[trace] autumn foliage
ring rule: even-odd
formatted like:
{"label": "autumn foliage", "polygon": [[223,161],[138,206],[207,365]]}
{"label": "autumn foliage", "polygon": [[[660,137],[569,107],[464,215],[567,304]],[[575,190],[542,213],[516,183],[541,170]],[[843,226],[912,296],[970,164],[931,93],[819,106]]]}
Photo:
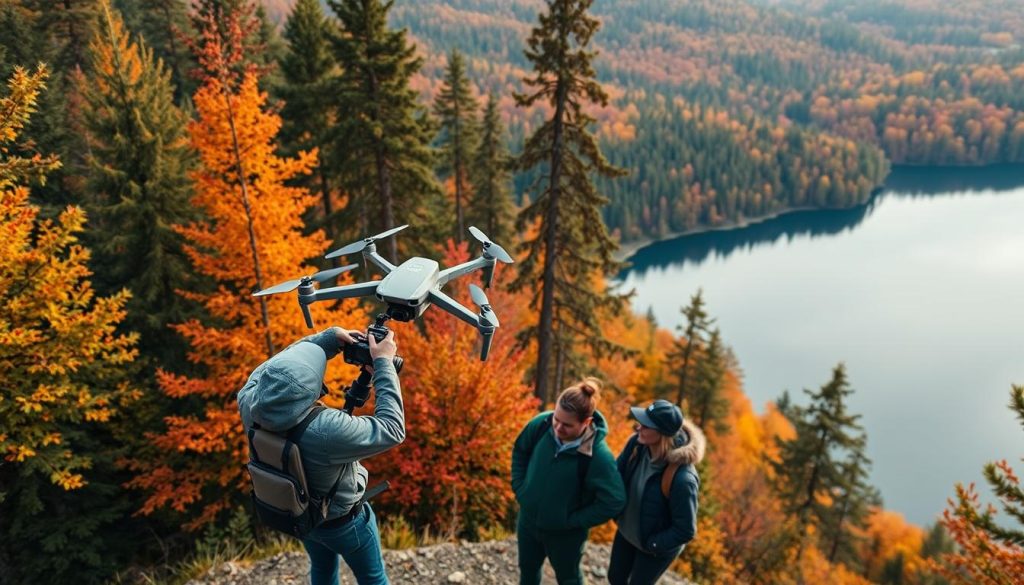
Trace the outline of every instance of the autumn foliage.
{"label": "autumn foliage", "polygon": [[[202,167],[192,176],[196,186],[193,204],[205,211],[210,221],[180,227],[188,243],[186,250],[196,270],[218,283],[212,293],[185,292],[181,293],[203,305],[215,326],[195,320],[176,325],[175,330],[187,339],[191,347],[190,360],[205,367],[206,376],[190,377],[164,371],[159,374],[160,387],[168,396],[202,402],[199,412],[166,417],[167,431],[151,438],[160,455],[157,459],[130,463],[139,474],[130,484],[149,493],[142,512],[148,514],[164,506],[190,515],[189,527],[198,527],[238,500],[246,481],[241,464],[248,456],[234,396],[252,369],[268,356],[259,304],[251,295],[256,286],[246,218],[243,211],[228,115],[229,106],[235,118],[239,150],[244,153],[256,242],[266,286],[317,271],[307,260],[326,251],[328,244],[322,232],[303,235],[302,213],[317,201],[305,190],[285,185],[290,178],[311,171],[316,153],[301,152],[295,159],[276,156],[274,138],[280,127],[280,118],[266,107],[266,95],[257,89],[258,78],[252,73],[245,75],[236,94],[228,93],[217,79],[208,79],[193,98],[198,118],[188,127]],[[268,304],[271,341],[278,350],[307,333],[293,297],[272,297]],[[356,311],[353,300],[333,306],[313,305],[314,319],[323,326],[337,324],[358,329],[364,317]],[[337,387],[355,372],[334,367],[327,384]]]}
{"label": "autumn foliage", "polygon": [[[501,326],[496,332],[487,362],[479,361],[479,333],[439,308],[430,308],[423,316],[423,328],[394,323],[400,351],[407,363],[401,375],[407,422],[407,440],[398,448],[367,463],[375,477],[390,479],[394,487],[384,495],[385,508],[401,513],[417,525],[426,526],[444,534],[474,537],[480,532],[505,521],[513,498],[510,485],[510,446],[524,425],[537,411],[537,403],[523,380],[528,363],[524,351],[516,346],[514,332],[521,328],[529,310],[525,297],[505,291],[506,267],[497,271],[494,285],[486,291],[489,299],[499,311]],[[456,246],[450,241],[442,265],[451,266],[470,259],[466,243]],[[453,282],[446,293],[471,308],[468,287],[472,276]]]}
{"label": "autumn foliage", "polygon": [[[21,475],[39,475],[68,491],[86,484],[86,472],[91,466],[90,454],[80,452],[74,438],[76,425],[106,423],[138,394],[124,376],[125,367],[136,358],[135,337],[115,331],[124,318],[127,293],[97,298],[90,283],[89,252],[77,242],[86,220],[82,209],[70,206],[55,219],[40,219],[38,208],[29,202],[28,189],[16,184],[41,175],[57,161],[39,156],[20,158],[9,156],[7,148],[14,142],[32,110],[46,75],[45,69],[32,74],[19,69],[9,82],[10,95],[0,101],[0,380],[4,380],[0,403],[0,455],[7,466],[13,464]],[[0,495],[12,489],[7,472],[0,476]]]}

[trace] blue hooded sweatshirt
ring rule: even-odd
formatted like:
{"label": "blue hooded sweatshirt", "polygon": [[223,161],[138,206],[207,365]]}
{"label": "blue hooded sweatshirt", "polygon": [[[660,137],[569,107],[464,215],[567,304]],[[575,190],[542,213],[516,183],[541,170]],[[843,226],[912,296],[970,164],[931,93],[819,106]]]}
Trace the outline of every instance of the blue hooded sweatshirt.
{"label": "blue hooded sweatshirt", "polygon": [[[375,408],[373,416],[353,416],[341,410],[329,408],[321,412],[308,426],[299,443],[306,475],[312,492],[326,496],[337,479],[338,487],[328,513],[328,519],[345,515],[361,498],[366,488],[368,475],[360,460],[380,453],[400,444],[405,439],[405,420],[398,376],[390,359],[380,357],[374,360],[372,382],[375,392]],[[338,354],[341,347],[334,331],[329,329],[295,342],[256,368],[238,394],[239,411],[246,430],[255,422],[268,431],[284,432],[298,424],[320,397],[327,361]]]}

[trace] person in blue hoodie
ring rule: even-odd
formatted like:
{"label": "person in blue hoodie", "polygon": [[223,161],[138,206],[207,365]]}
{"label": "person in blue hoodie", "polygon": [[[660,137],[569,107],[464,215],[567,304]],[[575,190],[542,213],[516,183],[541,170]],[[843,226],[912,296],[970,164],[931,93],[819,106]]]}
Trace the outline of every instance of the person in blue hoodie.
{"label": "person in blue hoodie", "polygon": [[[406,436],[404,411],[398,375],[393,364],[397,346],[393,330],[379,344],[372,335],[367,335],[372,359],[372,381],[376,396],[373,416],[353,416],[341,410],[329,408],[319,413],[308,426],[299,443],[306,477],[313,493],[328,494],[336,482],[338,487],[329,507],[328,518],[302,541],[311,562],[310,577],[311,585],[339,585],[339,554],[350,567],[360,585],[386,585],[388,581],[384,566],[375,516],[369,502],[361,503],[369,475],[359,461],[399,445]],[[337,355],[345,344],[355,342],[356,331],[333,327],[297,341],[257,367],[238,394],[239,411],[246,430],[254,423],[269,431],[284,432],[298,424],[322,395],[327,361]]]}

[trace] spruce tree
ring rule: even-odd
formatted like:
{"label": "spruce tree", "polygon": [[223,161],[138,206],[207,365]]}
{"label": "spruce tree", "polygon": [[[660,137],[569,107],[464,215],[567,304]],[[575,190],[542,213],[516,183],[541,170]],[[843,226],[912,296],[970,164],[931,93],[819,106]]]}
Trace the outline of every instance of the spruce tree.
{"label": "spruce tree", "polygon": [[125,326],[141,334],[140,349],[165,367],[184,362],[184,346],[167,325],[185,320],[191,315],[184,300],[175,292],[189,287],[189,264],[181,248],[181,238],[171,227],[196,219],[189,201],[191,190],[188,175],[193,159],[185,132],[187,119],[174,105],[169,72],[143,42],[131,42],[118,13],[102,2],[99,26],[90,44],[86,74],[80,81],[88,145],[88,203],[97,287],[106,294],[126,288],[132,292]]}
{"label": "spruce tree", "polygon": [[[821,538],[822,550],[829,555],[833,544],[845,537],[839,531],[862,527],[865,514],[864,501],[871,499],[873,493],[864,482],[869,461],[864,454],[866,440],[859,422],[860,416],[848,413],[846,402],[853,392],[848,383],[844,364],[840,363],[834,368],[831,380],[815,392],[804,390],[811,402],[806,407],[789,404],[787,395],[785,409],[780,403],[780,409],[794,425],[796,434],[792,439],[779,441],[779,460],[772,463],[783,507],[789,513],[795,515],[801,536],[798,557],[802,554],[808,528],[813,526]],[[843,504],[844,497],[849,499]]]}
{"label": "spruce tree", "polygon": [[[428,115],[417,103],[417,92],[410,87],[411,77],[419,70],[422,60],[415,55],[415,46],[407,42],[405,30],[391,30],[386,19],[393,2],[376,0],[330,0],[329,4],[338,17],[341,27],[332,39],[334,55],[342,70],[332,86],[333,105],[339,112],[338,122],[332,129],[332,157],[340,176],[341,188],[350,197],[346,215],[359,230],[353,237],[362,237],[402,224],[411,224],[414,229],[403,240],[410,248],[425,252],[450,231],[442,229],[443,194],[434,174],[435,152],[429,147],[436,130]],[[398,240],[390,237],[382,248],[391,260],[398,260]]]}
{"label": "spruce tree", "polygon": [[505,132],[495,98],[491,93],[485,107],[480,132],[479,145],[471,162],[470,181],[473,186],[472,204],[465,214],[469,224],[481,227],[494,242],[510,242],[514,234],[512,224],[514,209],[511,197],[511,158],[507,149]]}
{"label": "spruce tree", "polygon": [[454,189],[455,219],[455,242],[462,242],[465,227],[464,222],[464,204],[468,198],[468,169],[472,153],[476,151],[478,137],[477,104],[471,93],[470,83],[466,75],[464,62],[461,54],[456,48],[450,53],[442,87],[435,101],[434,111],[440,123],[440,142],[442,172],[452,178]]}
{"label": "spruce tree", "polygon": [[516,166],[523,171],[539,168],[541,173],[528,192],[532,200],[517,217],[517,228],[524,232],[538,224],[537,234],[522,244],[527,254],[513,288],[535,287],[541,281],[539,323],[524,333],[537,338],[538,352],[534,393],[544,402],[550,400],[552,385],[559,387],[566,375],[574,375],[587,366],[576,359],[573,348],[583,342],[599,355],[623,349],[602,335],[600,314],[622,310],[622,297],[609,294],[594,284],[623,266],[612,257],[618,245],[609,237],[600,212],[608,200],[597,192],[591,176],[614,177],[625,173],[607,161],[589,127],[595,120],[584,111],[585,104],[607,105],[608,95],[597,81],[592,62],[597,53],[588,47],[601,23],[588,13],[593,0],[550,0],[527,41],[526,57],[533,65],[534,74],[523,81],[532,90],[515,96],[518,106],[528,108],[545,101],[552,112],[526,141]]}
{"label": "spruce tree", "polygon": [[720,332],[717,328],[712,331],[705,348],[701,353],[695,365],[692,389],[686,401],[686,411],[694,420],[699,427],[706,428],[713,424],[716,430],[720,432],[726,431],[723,421],[728,412],[729,404],[723,393],[726,369],[729,358],[728,349],[722,341]]}
{"label": "spruce tree", "polygon": [[676,326],[682,333],[682,338],[674,342],[672,351],[667,357],[670,367],[676,371],[678,379],[676,402],[679,406],[683,406],[686,394],[690,390],[688,386],[698,354],[706,343],[705,338],[715,320],[707,316],[701,288],[691,297],[690,304],[680,310],[686,319],[686,326]]}
{"label": "spruce tree", "polygon": [[330,27],[318,0],[298,0],[284,27],[284,37],[289,48],[281,63],[282,85],[276,89],[284,103],[281,113],[283,124],[279,137],[286,154],[291,155],[316,148],[318,153],[318,164],[314,175],[303,180],[308,189],[319,194],[323,209],[323,220],[315,223],[323,226],[330,241],[334,242],[332,188],[327,166],[329,143],[328,131],[332,118],[337,114],[325,105],[329,103],[328,83],[336,68],[329,41]]}
{"label": "spruce tree", "polygon": [[191,3],[187,0],[115,0],[114,6],[121,14],[127,28],[144,39],[147,46],[154,52],[154,56],[163,61],[164,65],[171,73],[171,81],[174,88],[176,102],[181,103],[189,100],[197,87],[195,78],[188,73],[196,66],[182,38],[191,34],[188,10]]}

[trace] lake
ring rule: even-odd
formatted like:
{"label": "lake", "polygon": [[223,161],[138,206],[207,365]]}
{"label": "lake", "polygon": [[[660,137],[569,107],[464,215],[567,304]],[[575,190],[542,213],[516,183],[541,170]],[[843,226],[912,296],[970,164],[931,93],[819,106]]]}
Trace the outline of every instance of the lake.
{"label": "lake", "polygon": [[660,326],[673,329],[684,320],[679,310],[700,287],[710,313],[741,365],[746,392],[760,412],[787,389],[796,401],[804,404],[802,389],[823,386],[837,362],[844,361],[854,394],[849,405],[867,431],[873,484],[880,489],[886,506],[920,525],[931,524],[943,510],[956,482],[975,482],[988,494],[980,469],[987,460],[1007,459],[1023,474],[1024,436],[1008,405],[1011,383],[1024,384],[1024,166],[998,166],[966,169],[895,168],[882,191],[865,205],[854,209],[796,212],[743,228],[707,232],[656,243],[639,250],[629,260],[633,266],[619,276],[625,290],[636,288],[634,308],[644,313],[650,306]]}

